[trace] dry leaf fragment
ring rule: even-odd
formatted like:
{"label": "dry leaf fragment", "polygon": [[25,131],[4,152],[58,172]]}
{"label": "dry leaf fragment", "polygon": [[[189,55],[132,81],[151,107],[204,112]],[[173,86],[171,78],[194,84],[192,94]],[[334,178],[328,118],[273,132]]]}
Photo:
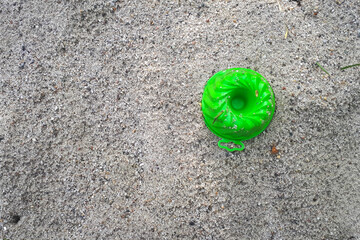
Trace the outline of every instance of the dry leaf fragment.
{"label": "dry leaf fragment", "polygon": [[272,152],[270,153],[275,155],[279,153],[279,150],[276,148],[275,143],[272,147],[271,151]]}

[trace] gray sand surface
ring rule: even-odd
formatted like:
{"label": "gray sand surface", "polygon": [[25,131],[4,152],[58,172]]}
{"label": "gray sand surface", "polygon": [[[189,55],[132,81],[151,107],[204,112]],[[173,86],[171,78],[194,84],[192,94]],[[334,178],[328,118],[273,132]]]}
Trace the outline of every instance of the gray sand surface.
{"label": "gray sand surface", "polygon": [[[0,219],[1,237],[8,240],[29,239],[312,239],[360,239],[360,66],[341,70],[343,66],[360,63],[360,0],[256,0],[200,1],[120,0],[116,1],[44,0],[0,0]],[[247,149],[242,152],[228,152],[217,147],[218,138],[207,129],[203,121],[200,103],[205,82],[216,72],[230,67],[241,67],[255,69],[269,81],[276,95],[277,110],[267,130],[256,138],[244,142]],[[271,155],[271,148],[275,144],[280,153]],[[321,70],[317,61],[330,75]]]}

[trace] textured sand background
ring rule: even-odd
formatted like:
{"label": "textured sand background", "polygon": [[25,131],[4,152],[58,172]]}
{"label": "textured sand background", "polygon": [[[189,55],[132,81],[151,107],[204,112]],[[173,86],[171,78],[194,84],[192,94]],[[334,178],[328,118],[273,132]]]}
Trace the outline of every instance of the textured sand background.
{"label": "textured sand background", "polygon": [[[4,239],[306,239],[360,239],[360,67],[340,71],[340,67],[360,62],[360,2],[356,0],[326,0],[278,1],[274,0],[244,1],[87,1],[1,0],[0,5],[0,85],[1,233]],[[217,147],[218,138],[207,129],[203,122],[200,104],[204,84],[215,72],[232,67],[246,67],[257,71],[268,79],[276,95],[277,111],[268,129],[256,138],[245,142],[246,151],[230,153]],[[280,153],[274,155],[269,152],[274,143]],[[315,63],[320,63],[332,76],[327,75]]]}

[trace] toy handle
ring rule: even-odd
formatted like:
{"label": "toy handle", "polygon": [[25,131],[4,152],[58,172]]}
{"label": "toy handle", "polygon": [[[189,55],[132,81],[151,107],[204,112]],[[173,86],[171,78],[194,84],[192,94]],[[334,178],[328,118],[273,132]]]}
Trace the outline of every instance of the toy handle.
{"label": "toy handle", "polygon": [[[226,150],[231,152],[236,151],[240,151],[244,150],[245,146],[244,145],[241,141],[237,141],[224,139],[220,139],[222,140],[219,140],[218,145],[221,148],[226,149]],[[231,149],[226,146],[221,145],[221,143],[227,143],[229,142],[233,142],[233,143],[241,146],[241,148],[233,148]]]}

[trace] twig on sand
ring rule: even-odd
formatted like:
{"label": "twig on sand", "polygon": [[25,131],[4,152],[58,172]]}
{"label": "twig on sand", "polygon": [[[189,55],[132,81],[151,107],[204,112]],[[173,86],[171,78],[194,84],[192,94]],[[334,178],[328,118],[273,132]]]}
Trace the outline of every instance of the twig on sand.
{"label": "twig on sand", "polygon": [[316,61],[317,66],[323,71],[330,76],[330,74],[317,62]]}
{"label": "twig on sand", "polygon": [[283,11],[279,0],[277,0],[278,6],[279,6],[279,10],[282,12]]}
{"label": "twig on sand", "polygon": [[339,68],[342,70],[353,67],[360,66],[360,63],[356,64],[350,65],[343,67]]}

